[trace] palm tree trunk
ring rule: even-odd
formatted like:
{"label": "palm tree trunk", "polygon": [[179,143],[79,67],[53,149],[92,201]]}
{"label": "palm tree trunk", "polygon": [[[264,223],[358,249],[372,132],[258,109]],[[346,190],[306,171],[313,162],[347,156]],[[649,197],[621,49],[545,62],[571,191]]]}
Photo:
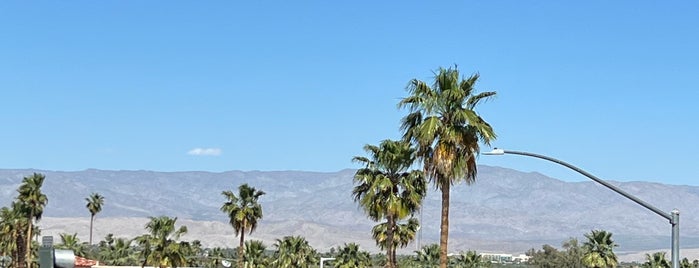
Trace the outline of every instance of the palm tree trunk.
{"label": "palm tree trunk", "polygon": [[244,228],[243,228],[240,233],[240,241],[238,251],[238,268],[244,268],[244,261],[243,263],[244,255],[244,230],[245,232]]}
{"label": "palm tree trunk", "polygon": [[32,239],[32,235],[33,223],[31,218],[29,218],[27,233],[26,242],[26,252],[25,250],[26,258],[25,256],[26,266],[24,267],[31,268],[32,258],[31,245]]}
{"label": "palm tree trunk", "polygon": [[[16,244],[16,248],[13,252],[13,261],[15,261],[17,265],[14,267],[19,268],[24,268],[26,263],[25,262],[26,254],[24,253],[26,240],[16,229],[15,231],[14,238],[13,238]],[[15,228],[17,227],[16,225]]]}
{"label": "palm tree trunk", "polygon": [[443,185],[441,185],[442,199],[441,217],[440,236],[440,268],[447,268],[448,258],[447,260],[448,248],[449,219],[450,190],[450,182],[448,182]]}
{"label": "palm tree trunk", "polygon": [[397,266],[396,265],[393,253],[393,243],[395,219],[394,219],[393,215],[388,215],[387,218],[386,242],[387,258],[387,262],[386,267],[390,268],[394,268]]}
{"label": "palm tree trunk", "polygon": [[90,232],[89,241],[89,245],[92,245],[93,229],[94,214],[91,215],[90,226]]}

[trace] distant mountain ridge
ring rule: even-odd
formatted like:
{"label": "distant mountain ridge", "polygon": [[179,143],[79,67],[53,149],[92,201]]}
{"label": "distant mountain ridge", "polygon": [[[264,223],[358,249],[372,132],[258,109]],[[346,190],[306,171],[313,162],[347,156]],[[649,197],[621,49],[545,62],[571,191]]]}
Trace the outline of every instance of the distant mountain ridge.
{"label": "distant mountain ridge", "polygon": [[[193,172],[116,171],[92,169],[74,172],[0,169],[0,207],[9,205],[22,178],[38,171],[47,176],[43,189],[49,199],[42,222],[48,233],[61,231],[85,233],[84,220],[90,218],[84,200],[91,192],[99,192],[106,200],[96,224],[97,236],[123,229],[124,234],[143,231],[143,217],[163,215],[176,216],[182,221],[208,226],[199,233],[200,238],[188,237],[184,239],[201,239],[205,245],[233,245],[232,230],[227,225],[227,218],[219,209],[224,200],[220,192],[235,189],[244,182],[268,193],[260,198],[264,211],[264,218],[253,236],[268,241],[287,235],[304,235],[316,248],[327,248],[356,240],[369,249],[374,247],[369,231],[375,223],[366,218],[353,201],[351,194],[355,169],[327,173],[295,171],[263,172],[259,171]],[[547,243],[558,247],[562,241],[570,237],[579,237],[593,229],[603,229],[613,232],[622,252],[670,247],[670,225],[666,220],[617,194],[593,182],[565,182],[536,173],[527,173],[499,167],[479,166],[477,182],[470,186],[458,185],[452,188],[450,250],[468,250],[518,252]],[[699,187],[643,182],[611,182],[626,191],[668,212],[677,207],[681,212],[681,248],[699,248],[699,207]],[[422,244],[438,242],[440,195],[430,187],[422,217]],[[125,230],[129,222],[134,222],[132,230]],[[66,222],[58,218],[73,218]],[[220,229],[220,235],[213,231]]]}

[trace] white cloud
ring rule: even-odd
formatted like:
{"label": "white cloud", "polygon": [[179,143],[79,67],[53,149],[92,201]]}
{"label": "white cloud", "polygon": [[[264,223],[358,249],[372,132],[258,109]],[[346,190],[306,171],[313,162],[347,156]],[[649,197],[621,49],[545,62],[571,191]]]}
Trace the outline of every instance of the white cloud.
{"label": "white cloud", "polygon": [[221,155],[222,151],[220,148],[195,148],[191,150],[186,153],[190,155],[207,156],[217,156]]}

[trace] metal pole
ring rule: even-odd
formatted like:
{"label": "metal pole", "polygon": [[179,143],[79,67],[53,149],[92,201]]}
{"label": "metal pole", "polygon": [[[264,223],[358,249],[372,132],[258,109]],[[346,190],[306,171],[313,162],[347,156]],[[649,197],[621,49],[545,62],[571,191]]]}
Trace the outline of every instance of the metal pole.
{"label": "metal pole", "polygon": [[507,154],[512,154],[528,156],[547,160],[559,164],[575,171],[623,196],[646,208],[668,220],[672,226],[672,245],[671,249],[672,265],[673,268],[679,268],[679,211],[676,209],[669,213],[663,212],[663,211],[636,197],[581,169],[563,161],[551,157],[527,152],[503,150],[495,148],[492,152],[484,154],[496,155]]}
{"label": "metal pole", "polygon": [[679,212],[677,209],[673,209],[671,213],[672,218],[671,222],[672,226],[672,251],[671,255],[673,268],[679,268]]}

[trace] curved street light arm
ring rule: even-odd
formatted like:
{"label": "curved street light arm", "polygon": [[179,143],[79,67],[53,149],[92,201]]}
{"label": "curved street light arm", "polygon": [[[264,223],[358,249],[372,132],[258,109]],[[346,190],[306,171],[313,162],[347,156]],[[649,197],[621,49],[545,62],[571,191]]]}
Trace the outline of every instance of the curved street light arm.
{"label": "curved street light arm", "polygon": [[550,157],[542,155],[532,153],[517,151],[503,150],[503,153],[508,154],[513,154],[529,156],[551,161],[569,168],[608,188],[646,208],[666,219],[672,224],[674,224],[672,215],[671,215],[644,201],[640,199],[601,179],[581,169],[563,161]]}

